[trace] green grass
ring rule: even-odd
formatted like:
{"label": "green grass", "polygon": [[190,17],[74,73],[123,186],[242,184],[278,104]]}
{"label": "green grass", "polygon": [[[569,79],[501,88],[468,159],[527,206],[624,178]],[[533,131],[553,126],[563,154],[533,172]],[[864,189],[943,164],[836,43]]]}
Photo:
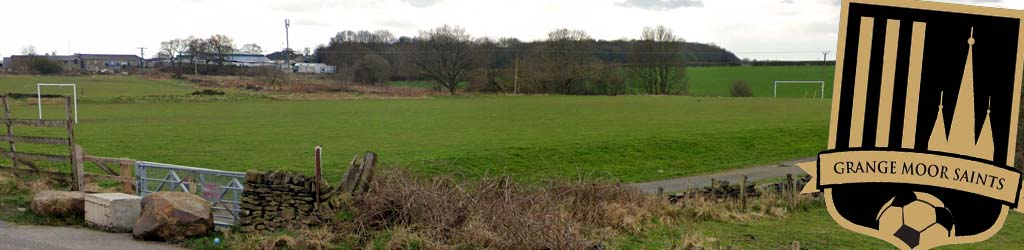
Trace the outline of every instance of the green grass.
{"label": "green grass", "polygon": [[[730,96],[730,87],[733,82],[739,80],[747,82],[751,87],[755,97],[773,97],[773,80],[818,80],[826,82],[825,91],[826,99],[831,97],[834,74],[834,66],[744,66],[728,67],[716,66],[714,67],[688,67],[689,94],[699,96]],[[821,86],[816,84],[780,84],[778,96],[791,98],[820,97]],[[426,81],[394,81],[387,84],[389,86],[398,86],[429,89],[433,87],[433,83]],[[644,91],[636,86],[631,86],[629,93],[640,94]]]}
{"label": "green grass", "polygon": [[[759,66],[757,67],[689,67],[688,72],[688,79],[690,86],[689,92],[694,95],[709,96],[729,96],[730,87],[733,82],[739,80],[745,81],[751,86],[754,96],[763,97],[773,97],[772,85],[774,80],[820,80],[826,82],[825,91],[826,98],[830,98],[832,93],[832,84],[834,76],[834,66]],[[820,91],[820,85],[812,84],[780,84],[778,91],[779,97],[800,97],[811,96]]]}
{"label": "green grass", "polygon": [[[111,76],[76,76],[72,77],[56,76],[2,75],[0,79],[0,93],[36,93],[36,83],[72,83],[77,84],[78,92],[80,101],[85,102],[107,101],[119,97],[161,96],[174,95],[186,95],[196,90],[186,83],[178,80],[156,80],[137,77]],[[42,94],[54,94],[71,95],[71,88],[43,87]]]}
{"label": "green grass", "polygon": [[[799,241],[802,249],[896,249],[891,244],[875,238],[851,232],[841,227],[833,221],[823,205],[817,205],[807,210],[790,212],[785,219],[765,219],[749,222],[698,221],[685,223],[681,226],[658,226],[655,230],[639,235],[624,237],[614,244],[613,248],[630,249],[668,249],[673,241],[678,241],[684,235],[700,235],[717,239],[718,243],[724,246],[731,246],[735,249],[786,249],[794,241]],[[989,240],[979,243],[941,247],[935,249],[1017,249],[1021,243],[1020,237],[1024,237],[1024,215],[1011,211],[1001,231]]]}
{"label": "green grass", "polygon": [[[508,175],[525,180],[574,177],[585,175],[620,179],[627,182],[663,179],[685,175],[773,162],[814,155],[825,147],[829,102],[811,99],[713,98],[669,96],[620,96],[616,97],[558,96],[480,96],[476,97],[443,97],[409,100],[243,101],[196,103],[84,104],[79,106],[81,122],[76,129],[79,143],[92,155],[117,157],[236,171],[251,169],[285,169],[311,173],[313,168],[312,148],[319,144],[325,147],[326,174],[336,179],[353,155],[368,150],[379,152],[384,163],[399,163],[421,173],[473,177],[488,175]],[[36,112],[31,105],[15,107],[17,117],[32,117]],[[59,114],[55,107],[48,107],[44,114]]]}

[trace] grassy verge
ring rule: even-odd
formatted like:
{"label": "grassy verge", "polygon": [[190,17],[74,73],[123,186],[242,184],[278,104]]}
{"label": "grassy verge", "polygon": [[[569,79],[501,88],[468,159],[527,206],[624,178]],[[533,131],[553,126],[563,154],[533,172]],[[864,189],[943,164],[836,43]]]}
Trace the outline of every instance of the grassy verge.
{"label": "grassy verge", "polygon": [[18,224],[50,225],[54,226],[75,225],[84,225],[84,219],[79,216],[75,216],[64,218],[56,218],[41,216],[32,213],[30,209],[30,204],[35,192],[42,190],[55,189],[67,189],[64,185],[47,178],[21,175],[17,176],[4,172],[0,172],[0,221],[8,222]]}

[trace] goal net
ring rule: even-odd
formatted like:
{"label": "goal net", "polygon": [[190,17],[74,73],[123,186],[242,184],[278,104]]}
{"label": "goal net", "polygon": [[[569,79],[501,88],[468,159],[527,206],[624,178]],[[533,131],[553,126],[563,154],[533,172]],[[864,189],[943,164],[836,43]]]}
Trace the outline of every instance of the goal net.
{"label": "goal net", "polygon": [[778,98],[779,96],[788,97],[819,98],[825,99],[825,81],[815,80],[775,80],[772,85],[774,98]]}

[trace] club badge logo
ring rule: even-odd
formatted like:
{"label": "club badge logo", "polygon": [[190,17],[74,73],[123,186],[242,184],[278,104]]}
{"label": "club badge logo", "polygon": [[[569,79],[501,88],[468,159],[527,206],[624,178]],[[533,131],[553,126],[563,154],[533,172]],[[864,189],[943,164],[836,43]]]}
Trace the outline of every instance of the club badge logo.
{"label": "club badge logo", "polygon": [[1020,209],[1021,171],[1013,168],[1024,63],[1022,11],[907,0],[843,0],[828,150],[820,153],[817,162],[798,164],[814,178],[804,189],[804,193],[823,192],[829,213],[838,224],[852,231],[882,239],[902,249],[929,249],[945,245],[984,241],[1000,230],[1009,212]]}

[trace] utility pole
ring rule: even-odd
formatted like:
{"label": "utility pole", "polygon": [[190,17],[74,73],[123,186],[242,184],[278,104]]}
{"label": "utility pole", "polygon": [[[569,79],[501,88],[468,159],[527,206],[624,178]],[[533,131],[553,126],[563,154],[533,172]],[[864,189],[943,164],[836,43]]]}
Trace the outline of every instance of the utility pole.
{"label": "utility pole", "polygon": [[289,19],[285,19],[286,38],[285,59],[285,64],[288,69],[289,73],[291,71],[290,56],[291,53],[290,48],[290,43],[289,39],[290,39],[289,35],[290,21]]}
{"label": "utility pole", "polygon": [[144,52],[146,48],[144,47],[140,47],[137,49],[140,49],[140,53],[142,61],[140,63],[140,68],[144,68],[145,66],[145,54]]}

